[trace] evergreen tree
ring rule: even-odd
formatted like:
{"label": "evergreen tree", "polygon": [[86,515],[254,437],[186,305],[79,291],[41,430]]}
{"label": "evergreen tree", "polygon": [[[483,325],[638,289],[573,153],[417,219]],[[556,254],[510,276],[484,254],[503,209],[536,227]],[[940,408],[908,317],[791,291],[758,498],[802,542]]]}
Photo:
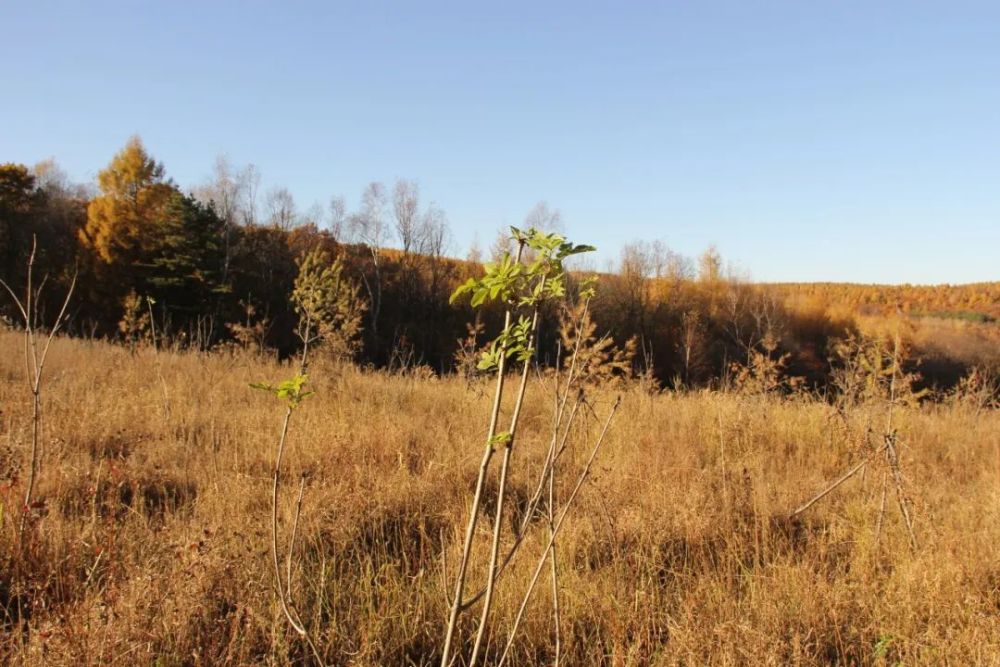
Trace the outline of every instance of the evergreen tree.
{"label": "evergreen tree", "polygon": [[26,259],[31,249],[32,222],[39,208],[41,195],[35,186],[35,179],[25,166],[16,164],[2,164],[0,168],[0,278],[13,287],[19,288],[23,282]]}
{"label": "evergreen tree", "polygon": [[221,244],[224,232],[224,223],[213,209],[198,202],[191,197],[175,191],[158,217],[151,221],[146,261],[141,265],[146,293],[154,298],[162,312],[171,314],[176,326],[195,316],[214,314],[219,297],[227,291],[220,278],[224,260]]}

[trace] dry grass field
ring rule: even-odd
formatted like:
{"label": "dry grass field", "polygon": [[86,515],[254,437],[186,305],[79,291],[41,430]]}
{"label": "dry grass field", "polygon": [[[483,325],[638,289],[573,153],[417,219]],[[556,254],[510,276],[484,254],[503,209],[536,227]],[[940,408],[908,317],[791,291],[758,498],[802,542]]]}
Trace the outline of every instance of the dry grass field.
{"label": "dry grass field", "polygon": [[[886,406],[860,405],[843,414],[813,398],[708,393],[651,393],[624,388],[623,404],[559,541],[562,665],[1000,664],[1000,414],[953,403],[896,408],[901,461],[919,545],[913,552],[892,491],[888,496],[880,540],[875,538],[881,500],[880,459],[794,520],[788,514],[860,459],[866,428],[881,436]],[[275,596],[269,549],[271,470],[283,412],[280,404],[248,383],[285,379],[290,367],[245,355],[138,351],[96,342],[56,339],[46,371],[42,468],[23,543],[16,538],[30,445],[30,395],[25,387],[21,337],[9,331],[0,337],[0,663],[46,665],[195,665],[306,664],[310,653],[285,622]],[[492,395],[491,384],[364,371],[316,362],[308,377],[314,393],[293,416],[286,464],[288,487],[282,509],[287,531],[300,477],[306,482],[292,578],[294,598],[328,665],[435,665],[442,635]],[[551,380],[531,382],[511,480],[514,514],[522,505],[549,438]],[[486,662],[496,661],[543,542],[543,530],[532,533],[499,587]],[[538,588],[513,648],[514,665],[551,663],[554,647],[550,589]],[[600,423],[591,414],[578,421],[568,465],[581,466]],[[606,387],[591,394],[598,415],[605,415],[616,396]],[[473,589],[482,584],[484,565],[472,572]],[[487,520],[476,548],[486,550]]]}

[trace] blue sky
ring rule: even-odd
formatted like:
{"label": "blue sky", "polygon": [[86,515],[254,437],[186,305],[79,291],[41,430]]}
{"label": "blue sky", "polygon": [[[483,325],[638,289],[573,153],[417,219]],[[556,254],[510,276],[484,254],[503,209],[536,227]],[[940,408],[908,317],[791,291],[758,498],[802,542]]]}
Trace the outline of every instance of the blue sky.
{"label": "blue sky", "polygon": [[207,178],[217,153],[260,167],[266,187],[287,185],[302,209],[341,194],[354,206],[367,181],[416,178],[425,201],[434,200],[447,211],[455,238],[452,252],[462,256],[474,237],[487,247],[500,226],[518,223],[539,199],[561,210],[568,236],[600,246],[602,265],[633,239],[660,239],[676,250],[694,256],[711,243],[758,281],[956,282],[1000,280],[1000,4],[949,2],[503,2],[64,2],[0,2],[0,160],[30,163],[52,156],[77,180],[91,180],[132,134],[138,134],[179,185],[192,186]]}

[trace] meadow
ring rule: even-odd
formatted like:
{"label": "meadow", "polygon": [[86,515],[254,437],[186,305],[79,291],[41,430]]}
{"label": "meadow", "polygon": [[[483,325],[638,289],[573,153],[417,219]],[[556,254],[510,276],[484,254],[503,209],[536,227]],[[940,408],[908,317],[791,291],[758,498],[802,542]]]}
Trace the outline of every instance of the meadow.
{"label": "meadow", "polygon": [[[880,457],[803,513],[792,512],[863,458],[882,437],[888,405],[872,400],[840,409],[805,393],[658,391],[634,383],[588,387],[589,410],[576,421],[564,466],[579,471],[610,407],[620,394],[622,404],[559,539],[560,659],[563,665],[1000,664],[1000,413],[961,399],[893,407],[905,497],[914,519],[914,550],[890,485],[886,500]],[[269,551],[271,471],[283,413],[281,405],[249,384],[288,377],[289,364],[243,351],[202,352],[128,348],[97,341],[55,338],[45,372],[41,471],[22,540],[18,540],[18,517],[29,457],[31,397],[25,383],[22,335],[0,331],[0,663],[22,665],[194,665],[309,664],[311,653],[286,622],[275,594]],[[394,374],[318,359],[309,371],[310,397],[294,412],[284,470],[293,491],[301,478],[304,492],[289,580],[299,611],[326,663],[336,665],[436,665],[492,397],[492,381],[410,371]],[[549,442],[554,378],[542,372],[529,383],[508,489],[511,525],[518,521]],[[496,664],[546,536],[535,530],[500,581],[486,643],[485,664]],[[548,584],[535,590],[507,664],[551,664],[555,654],[553,608]],[[296,499],[294,491],[282,497],[282,530],[287,538]],[[490,521],[481,521],[474,548],[487,550]],[[474,561],[469,578],[478,588],[486,566]],[[494,478],[487,482],[486,510],[497,487]]]}

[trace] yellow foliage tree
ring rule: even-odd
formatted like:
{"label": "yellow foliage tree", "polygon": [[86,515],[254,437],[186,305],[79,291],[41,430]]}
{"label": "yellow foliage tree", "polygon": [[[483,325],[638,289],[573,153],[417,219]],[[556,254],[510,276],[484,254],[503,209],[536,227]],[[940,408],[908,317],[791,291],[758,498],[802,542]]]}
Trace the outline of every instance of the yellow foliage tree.
{"label": "yellow foliage tree", "polygon": [[149,232],[154,221],[161,216],[176,190],[172,184],[164,180],[164,167],[149,155],[138,137],[131,137],[125,146],[98,175],[100,194],[90,202],[87,212],[87,222],[80,235],[82,244],[93,251],[100,261],[106,264],[129,264],[135,261],[149,244]]}

